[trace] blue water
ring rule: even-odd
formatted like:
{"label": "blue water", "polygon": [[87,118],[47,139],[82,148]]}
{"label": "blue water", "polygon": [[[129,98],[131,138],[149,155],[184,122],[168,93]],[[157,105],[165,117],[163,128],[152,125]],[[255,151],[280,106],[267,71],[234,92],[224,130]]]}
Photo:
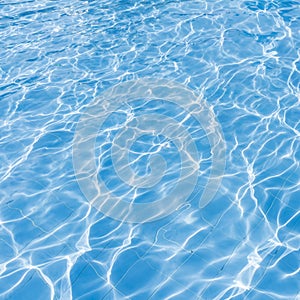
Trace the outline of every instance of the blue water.
{"label": "blue water", "polygon": [[39,299],[210,299],[300,299],[300,16],[300,1],[228,1],[100,1],[2,0],[0,4],[0,292],[0,299],[26,300]]}

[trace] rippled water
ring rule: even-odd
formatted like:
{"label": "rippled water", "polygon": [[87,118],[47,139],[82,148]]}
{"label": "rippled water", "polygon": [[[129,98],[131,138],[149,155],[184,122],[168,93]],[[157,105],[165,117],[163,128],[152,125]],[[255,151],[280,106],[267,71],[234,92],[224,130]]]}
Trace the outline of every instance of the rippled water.
{"label": "rippled water", "polygon": [[0,2],[0,243],[0,299],[289,299],[300,299],[300,166],[300,1],[96,1],[6,0]]}

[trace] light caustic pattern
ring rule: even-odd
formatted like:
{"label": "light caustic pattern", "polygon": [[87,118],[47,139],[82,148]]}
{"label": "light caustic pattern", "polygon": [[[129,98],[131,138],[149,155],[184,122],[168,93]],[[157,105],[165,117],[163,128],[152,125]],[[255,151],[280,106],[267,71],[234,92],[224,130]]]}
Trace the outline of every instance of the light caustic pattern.
{"label": "light caustic pattern", "polygon": [[[178,299],[289,300],[299,299],[300,277],[300,122],[300,10],[299,1],[267,0],[222,0],[218,1],[174,0],[147,1],[79,0],[52,1],[48,0],[0,0],[0,299],[45,300],[93,299],[174,300]],[[221,184],[217,187],[222,172],[223,140],[226,145],[226,164]]]}
{"label": "light caustic pattern", "polygon": [[96,165],[95,150],[97,133],[109,115],[120,110],[120,105],[133,100],[142,99],[146,102],[164,99],[180,106],[186,114],[194,117],[205,131],[211,147],[212,157],[212,165],[210,177],[199,202],[199,208],[203,208],[212,200],[220,185],[225,165],[225,144],[221,128],[217,121],[211,108],[201,99],[183,85],[173,82],[156,79],[141,79],[136,81],[125,82],[107,91],[86,109],[77,127],[73,148],[73,161],[77,179],[83,193],[94,206],[106,215],[117,220],[138,223],[150,222],[166,216],[182,206],[192,193],[197,185],[200,167],[200,156],[196,145],[187,128],[177,120],[161,114],[151,112],[138,116],[129,115],[130,121],[126,120],[124,128],[119,128],[120,132],[113,141],[111,152],[113,164],[118,176],[125,182],[134,187],[145,188],[151,188],[164,178],[166,170],[166,163],[164,159],[156,154],[150,156],[149,167],[152,173],[142,176],[135,176],[129,162],[129,151],[135,140],[142,136],[150,135],[163,136],[174,143],[180,153],[181,161],[179,168],[180,175],[169,194],[161,197],[163,199],[154,199],[149,203],[135,203],[133,198],[129,203],[123,200],[124,195],[116,196],[106,187],[104,178],[99,183],[98,176],[98,169]]}

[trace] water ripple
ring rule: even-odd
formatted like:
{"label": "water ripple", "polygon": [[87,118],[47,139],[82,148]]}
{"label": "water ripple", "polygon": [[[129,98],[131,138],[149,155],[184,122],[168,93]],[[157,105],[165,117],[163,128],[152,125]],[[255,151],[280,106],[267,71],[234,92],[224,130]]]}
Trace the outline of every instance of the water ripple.
{"label": "water ripple", "polygon": [[[300,10],[298,1],[168,1],[66,1],[58,3],[48,0],[16,1],[0,2],[0,282],[0,299],[33,299],[57,299],[298,299],[300,294],[299,276],[300,264],[299,213],[300,179],[299,174],[300,146]],[[166,99],[152,103],[141,98],[130,106],[125,102],[96,130],[94,156],[99,171],[98,176],[113,195],[130,204],[131,199],[143,205],[171,194],[175,182],[180,176],[180,158],[175,143],[159,133],[145,139],[140,135],[128,148],[128,165],[138,178],[154,173],[159,185],[135,189],[118,177],[111,156],[114,138],[121,138],[125,123],[138,121],[144,114],[157,113],[181,123],[195,142],[201,164],[197,172],[197,183],[191,194],[169,215],[154,222],[139,224],[121,222],[105,216],[88,201],[80,190],[73,166],[72,157],[76,127],[87,108],[115,86],[146,79],[177,83],[204,99],[222,129],[226,150],[226,166],[221,184],[213,200],[200,210],[198,204],[212,169],[212,154],[206,132],[189,114],[168,105]],[[165,178],[160,181],[162,166],[151,172],[150,158],[155,153],[165,158]],[[104,100],[98,109],[108,109]],[[114,104],[112,99],[106,99],[108,105]],[[183,148],[187,145],[181,140]]]}

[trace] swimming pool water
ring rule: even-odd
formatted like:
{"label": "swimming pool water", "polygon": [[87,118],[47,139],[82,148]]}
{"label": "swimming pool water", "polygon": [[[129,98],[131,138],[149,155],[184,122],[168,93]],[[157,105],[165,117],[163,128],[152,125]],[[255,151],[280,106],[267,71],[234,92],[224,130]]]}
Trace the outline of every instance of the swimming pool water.
{"label": "swimming pool water", "polygon": [[0,2],[0,274],[0,299],[215,299],[300,299],[300,5],[299,1],[239,1],[233,0],[207,1],[94,1],[8,0]]}

